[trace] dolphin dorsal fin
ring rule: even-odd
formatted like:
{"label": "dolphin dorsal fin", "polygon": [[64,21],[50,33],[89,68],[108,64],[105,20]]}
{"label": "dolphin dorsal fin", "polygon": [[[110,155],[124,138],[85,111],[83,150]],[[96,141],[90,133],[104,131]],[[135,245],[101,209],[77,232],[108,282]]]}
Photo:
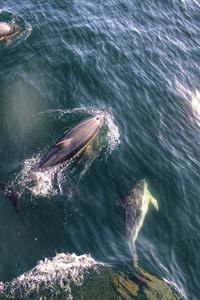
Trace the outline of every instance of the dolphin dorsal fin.
{"label": "dolphin dorsal fin", "polygon": [[65,140],[64,140],[55,144],[55,147],[59,149],[61,149],[68,146],[71,142],[72,139],[67,139]]}

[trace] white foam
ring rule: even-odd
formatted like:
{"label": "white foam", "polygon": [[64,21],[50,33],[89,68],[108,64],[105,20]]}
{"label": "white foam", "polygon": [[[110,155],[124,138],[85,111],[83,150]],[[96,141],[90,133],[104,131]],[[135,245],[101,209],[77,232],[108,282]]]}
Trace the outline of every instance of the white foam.
{"label": "white foam", "polygon": [[54,181],[55,177],[59,171],[59,168],[51,168],[50,170],[41,172],[42,171],[34,171],[34,167],[37,165],[40,160],[40,155],[38,155],[24,161],[22,168],[20,172],[13,181],[12,184],[16,184],[20,186],[21,192],[22,194],[24,190],[28,190],[30,192],[35,196],[44,196],[56,195],[59,191],[55,188]]}
{"label": "white foam", "polygon": [[36,266],[30,271],[25,273],[9,282],[5,283],[0,283],[0,294],[3,292],[8,298],[11,294],[14,298],[20,291],[21,297],[27,296],[31,293],[40,296],[41,291],[49,290],[48,292],[52,297],[55,293],[57,296],[59,292],[64,292],[66,295],[66,299],[73,299],[71,288],[72,285],[81,286],[84,282],[85,276],[87,273],[87,271],[97,271],[99,266],[104,266],[104,264],[96,261],[89,255],[83,254],[85,255],[78,256],[75,254],[67,254],[61,253],[50,259],[46,258],[38,262]]}
{"label": "white foam", "polygon": [[106,116],[106,121],[108,128],[108,149],[110,153],[117,148],[120,143],[120,135],[119,130],[117,126],[114,122],[113,116],[112,115],[107,113]]}

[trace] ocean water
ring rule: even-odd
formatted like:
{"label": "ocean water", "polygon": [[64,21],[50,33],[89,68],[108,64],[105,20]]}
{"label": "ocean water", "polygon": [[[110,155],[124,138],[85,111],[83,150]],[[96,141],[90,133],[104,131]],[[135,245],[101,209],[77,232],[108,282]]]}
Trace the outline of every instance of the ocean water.
{"label": "ocean water", "polygon": [[[200,124],[200,54],[200,5],[198,0],[94,1],[89,0],[59,1],[1,1],[1,9],[10,13],[0,17],[0,22],[16,16],[25,33],[12,45],[0,45],[0,180],[17,186],[21,194],[21,209],[18,215],[7,199],[0,195],[0,282],[10,281],[35,267],[38,261],[52,258],[58,253],[74,253],[78,256],[89,255],[97,262],[107,264],[119,271],[126,269],[132,272],[131,256],[124,235],[123,209],[115,204],[117,200],[126,196],[139,179],[146,177],[152,193],[158,202],[159,212],[150,206],[141,231],[136,242],[136,247],[140,265],[148,272],[171,283],[188,300],[200,300],[200,257],[200,223],[199,219],[200,207],[200,156],[199,152]],[[107,138],[95,152],[94,159],[86,163],[74,161],[49,173],[36,174],[34,182],[30,178],[31,169],[51,146],[70,126],[100,111],[106,111]],[[74,190],[78,181],[79,195]],[[83,169],[84,175],[79,179]]]}

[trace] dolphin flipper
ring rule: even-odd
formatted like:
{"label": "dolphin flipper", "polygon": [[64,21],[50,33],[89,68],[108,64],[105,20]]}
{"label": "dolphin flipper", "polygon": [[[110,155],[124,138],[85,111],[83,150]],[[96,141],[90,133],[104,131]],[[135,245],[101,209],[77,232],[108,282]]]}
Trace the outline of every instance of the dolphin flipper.
{"label": "dolphin flipper", "polygon": [[73,139],[66,139],[64,140],[63,140],[55,144],[55,147],[59,149],[61,149],[69,146],[72,140]]}
{"label": "dolphin flipper", "polygon": [[146,187],[145,187],[147,195],[146,195],[148,202],[152,204],[156,210],[159,210],[158,203],[156,199],[152,196],[148,189],[148,188],[147,184]]}
{"label": "dolphin flipper", "polygon": [[159,210],[158,202],[157,201],[154,197],[150,195],[149,197],[150,197],[149,203],[150,201],[151,203],[157,211],[158,210]]}

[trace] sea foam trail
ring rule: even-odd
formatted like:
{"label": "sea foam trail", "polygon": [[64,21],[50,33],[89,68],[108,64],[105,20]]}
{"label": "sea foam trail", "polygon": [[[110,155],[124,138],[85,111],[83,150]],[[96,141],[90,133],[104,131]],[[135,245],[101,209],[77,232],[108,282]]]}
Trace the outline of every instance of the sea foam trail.
{"label": "sea foam trail", "polygon": [[[73,287],[81,287],[90,271],[94,272],[98,272],[99,268],[104,266],[104,264],[97,262],[89,255],[83,254],[85,255],[78,256],[74,254],[67,254],[61,253],[50,259],[46,258],[38,262],[36,266],[30,271],[25,273],[9,282],[4,283],[0,282],[0,299],[49,299],[73,299],[72,291]],[[59,298],[59,295],[64,295],[64,298]]]}

